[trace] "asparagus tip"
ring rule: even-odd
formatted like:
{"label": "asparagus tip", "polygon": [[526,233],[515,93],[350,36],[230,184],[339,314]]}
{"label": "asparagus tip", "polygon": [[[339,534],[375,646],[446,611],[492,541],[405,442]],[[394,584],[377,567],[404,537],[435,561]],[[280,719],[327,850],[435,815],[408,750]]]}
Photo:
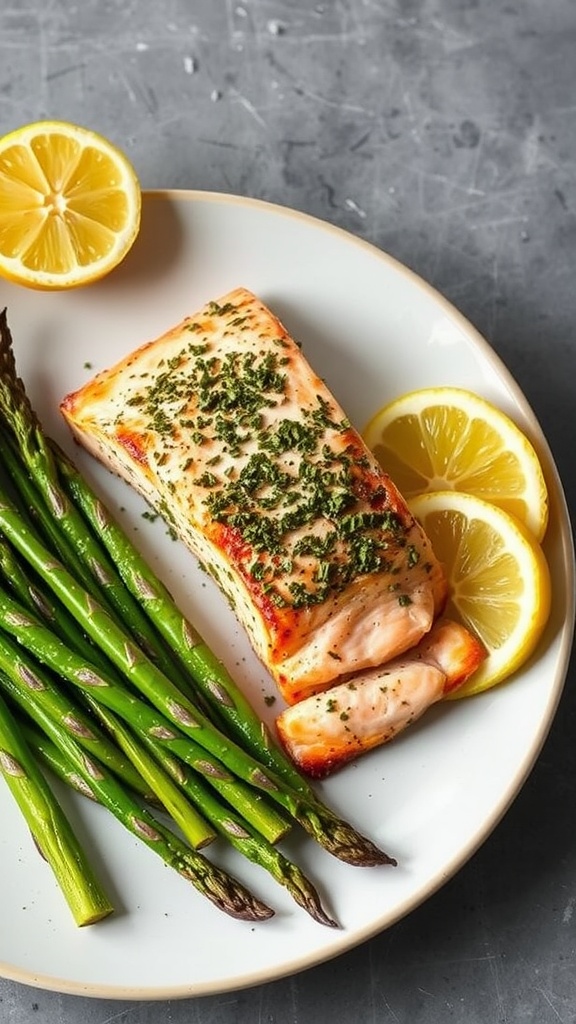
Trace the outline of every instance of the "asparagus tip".
{"label": "asparagus tip", "polygon": [[326,850],[340,860],[353,866],[373,867],[386,865],[391,866],[397,866],[396,859],[380,848],[371,840],[359,832],[347,822],[338,818],[326,808],[316,807],[317,816],[315,822],[310,820],[302,822],[317,839]]}
{"label": "asparagus tip", "polygon": [[210,871],[205,875],[202,886],[197,885],[197,879],[192,878],[187,868],[181,869],[181,874],[193,881],[202,891],[205,896],[222,911],[234,918],[247,921],[262,921],[271,918],[274,914],[274,910],[255,896],[240,882],[235,878],[212,865]]}
{"label": "asparagus tip", "polygon": [[353,845],[347,844],[343,846],[336,847],[331,851],[341,860],[353,866],[369,867],[382,866],[397,866],[397,860],[381,849],[369,840],[364,837],[359,837],[362,841]]}
{"label": "asparagus tip", "polygon": [[313,919],[320,924],[332,928],[340,928],[339,924],[336,920],[329,916],[321,904],[316,894],[310,898],[303,903],[301,903]]}
{"label": "asparagus tip", "polygon": [[245,891],[239,899],[235,898],[223,902],[221,898],[213,899],[218,907],[236,919],[255,922],[267,920],[274,916],[275,911],[262,901]]}

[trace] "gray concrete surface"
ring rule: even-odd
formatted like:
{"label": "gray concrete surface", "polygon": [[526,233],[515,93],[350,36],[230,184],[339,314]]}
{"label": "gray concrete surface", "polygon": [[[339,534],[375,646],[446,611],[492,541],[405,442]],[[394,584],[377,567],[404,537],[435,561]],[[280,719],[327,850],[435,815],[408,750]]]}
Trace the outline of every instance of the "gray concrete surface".
{"label": "gray concrete surface", "polygon": [[[1,0],[0,5],[0,132],[45,116],[80,121],[108,135],[129,152],[145,187],[201,188],[266,198],[315,214],[372,241],[412,267],[452,300],[489,340],[523,387],[550,440],[572,509],[576,507],[575,413],[576,399],[576,5],[573,0],[413,0],[139,0]],[[576,706],[574,665],[555,723],[535,770],[507,816],[471,862],[441,891],[401,923],[345,956],[298,976],[242,992],[171,1003],[121,1003],[60,995],[0,980],[0,1023],[7,1024],[301,1024],[348,1021],[358,1024],[568,1024],[576,1021]]]}

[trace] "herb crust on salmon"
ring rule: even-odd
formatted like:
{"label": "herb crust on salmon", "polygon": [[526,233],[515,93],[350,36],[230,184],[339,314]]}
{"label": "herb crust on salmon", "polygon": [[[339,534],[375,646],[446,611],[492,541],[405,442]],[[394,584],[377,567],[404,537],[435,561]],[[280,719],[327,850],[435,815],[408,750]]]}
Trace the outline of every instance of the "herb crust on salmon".
{"label": "herb crust on salmon", "polygon": [[322,379],[318,377],[280,320],[250,291],[239,287],[144,345],[64,399],[60,409],[78,440],[102,461],[137,488],[201,560],[230,598],[258,653],[289,704],[362,670],[375,667],[413,647],[430,629],[446,598],[445,575],[424,533],[391,480],[381,468]]}

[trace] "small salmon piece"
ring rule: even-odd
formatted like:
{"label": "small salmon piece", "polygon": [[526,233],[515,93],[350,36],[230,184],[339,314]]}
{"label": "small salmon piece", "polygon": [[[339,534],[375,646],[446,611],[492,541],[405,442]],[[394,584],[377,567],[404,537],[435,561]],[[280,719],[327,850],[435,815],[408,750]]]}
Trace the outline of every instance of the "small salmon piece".
{"label": "small salmon piece", "polygon": [[279,715],[276,723],[279,737],[288,754],[298,767],[311,777],[322,778],[363,752],[387,742],[417,719],[432,705],[464,683],[486,657],[485,647],[463,626],[448,619],[439,619],[425,638],[412,651],[370,672],[362,673],[288,708]]}
{"label": "small salmon piece", "polygon": [[144,495],[212,574],[233,605],[254,646],[288,703],[295,702],[357,671],[377,666],[413,646],[427,633],[446,598],[446,577],[425,535],[390,478],[383,471],[323,381],[315,373],[283,325],[252,292],[239,288],[208,305],[157,339],[147,343],[64,399],[60,409],[79,442]]}

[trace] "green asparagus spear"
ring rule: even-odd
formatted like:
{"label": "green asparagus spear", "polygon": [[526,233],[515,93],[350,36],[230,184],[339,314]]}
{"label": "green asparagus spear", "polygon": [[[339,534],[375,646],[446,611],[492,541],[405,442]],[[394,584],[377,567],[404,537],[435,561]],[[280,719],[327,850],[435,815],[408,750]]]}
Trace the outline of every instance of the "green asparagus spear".
{"label": "green asparagus spear", "polygon": [[[95,552],[93,559],[106,567],[106,577],[110,574],[114,565],[118,568],[128,589],[201,687],[203,693],[259,759],[287,780],[293,788],[312,796],[311,787],[272,740],[260,719],[228,672],[176,606],[168,591],[64,452],[50,439],[46,438],[17,372],[10,333],[5,312],[0,317],[0,409],[4,424],[18,442],[21,456],[28,470],[57,514],[58,524],[74,542],[74,550],[81,559],[90,561],[90,553]],[[137,636],[141,628],[123,607],[124,619]],[[104,544],[112,561],[105,560],[101,547],[95,548],[96,538]],[[65,488],[60,485],[63,478],[74,500],[71,507]],[[94,531],[87,529],[78,509],[83,512]],[[13,472],[21,480],[17,467]]]}
{"label": "green asparagus spear", "polygon": [[264,770],[263,766],[234,744],[223,734],[186,698],[172,680],[165,676],[143,651],[135,645],[131,637],[53,555],[23,516],[17,506],[5,492],[0,491],[0,528],[4,534],[67,608],[120,672],[155,706],[178,728],[230,767],[231,771],[243,778],[250,784],[267,792],[282,805],[295,806],[294,799],[278,789],[275,783]]}
{"label": "green asparagus spear", "polygon": [[[32,585],[24,570],[7,544],[3,544],[0,538],[0,560],[8,572],[12,572],[10,580],[17,595],[26,610],[42,617],[52,631],[70,648],[106,673],[107,677],[112,678],[114,669],[99,649],[92,645],[62,605],[49,593],[44,593],[40,602],[34,597]],[[208,773],[212,784],[238,811],[244,810],[250,821],[257,822],[259,828],[269,840],[276,842],[286,834],[288,823],[275,812],[265,806],[262,800],[229,775],[215,759],[209,759],[187,740],[176,739],[174,744],[180,747],[189,764],[203,774]],[[89,687],[81,690],[84,701],[95,715],[104,720],[103,708],[94,699]],[[129,704],[123,712],[129,722],[133,717]],[[162,726],[157,722],[152,721],[149,727],[159,730]],[[12,607],[12,618],[18,617],[18,609]],[[164,734],[169,730],[169,723],[164,722]],[[64,719],[66,715],[66,705],[60,710]],[[13,666],[17,671],[18,660],[15,655]],[[108,730],[114,732],[107,721]],[[1,559],[3,548],[6,557]],[[66,661],[63,657],[60,667]]]}
{"label": "green asparagus spear", "polygon": [[56,630],[59,637],[65,641],[80,636],[85,638],[85,634],[80,632],[72,616],[66,609],[55,601],[50,593],[46,594],[38,585],[27,565],[20,561],[13,550],[3,537],[0,537],[0,573],[4,579],[5,584],[18,600],[28,608],[41,616],[50,628]]}
{"label": "green asparagus spear", "polygon": [[25,693],[8,677],[0,673],[0,689],[7,693],[25,714],[30,714],[35,722],[61,751],[77,773],[83,777],[100,802],[109,809],[121,823],[219,908],[234,917],[246,920],[262,920],[272,916],[273,911],[249,892],[243,884],[214,865],[201,854],[187,846],[178,836],[160,822],[144,807],[137,802],[112,774],[107,772],[102,764],[90,756],[46,714],[40,703],[36,701],[34,691]]}
{"label": "green asparagus spear", "polygon": [[53,446],[58,466],[70,494],[106,547],[129,589],[181,660],[202,693],[233,733],[236,739],[272,770],[282,777],[295,789],[311,797],[312,788],[274,741],[265,725],[223,664],[215,655],[177,606],[167,588],[128,537],[125,532],[64,452]]}
{"label": "green asparagus spear", "polygon": [[[229,807],[224,807],[207,786],[202,783],[197,775],[189,773],[180,761],[171,757],[158,741],[145,734],[142,739],[151,754],[173,778],[192,802],[200,808],[217,831],[248,859],[266,869],[281,885],[285,886],[297,903],[307,911],[317,922],[333,927],[337,926],[325,911],[315,888],[299,867],[288,859]],[[141,757],[141,744],[130,735],[130,730],[109,712],[94,703],[94,712],[99,715],[119,744],[127,753],[131,745],[135,745]]]}
{"label": "green asparagus spear", "polygon": [[[264,725],[222,664],[177,609],[168,592],[83,480],[63,453],[45,437],[20,381],[11,375],[15,373],[6,325],[0,320],[3,346],[0,350],[0,368],[4,358],[4,380],[0,379],[0,412],[19,443],[17,450],[9,436],[4,438],[5,461],[13,481],[29,506],[34,508],[52,545],[64,563],[109,612],[116,606],[138,642],[153,659],[157,661],[158,640],[156,627],[200,687],[194,699],[205,698],[255,755],[289,782],[293,788],[311,792],[308,784],[274,743]],[[61,484],[61,475],[67,478],[75,502],[97,529],[92,532]],[[174,667],[165,660],[161,664],[164,673],[172,677]],[[142,621],[141,606],[148,615],[149,633]],[[126,587],[119,586],[115,566],[119,569]],[[99,539],[109,548],[103,551]]]}
{"label": "green asparagus spear", "polygon": [[[14,505],[4,495],[0,500],[0,528],[60,598],[76,615],[87,631],[125,675],[178,730],[196,741],[208,752],[213,752],[233,773],[264,792],[285,809],[323,846],[339,858],[355,864],[375,865],[394,862],[390,857],[318,801],[307,800],[263,768],[258,762],[212,726],[162,673],[137,649],[97,603],[83,591],[61,564],[55,561],[23,521]],[[54,656],[54,648],[60,642],[34,619],[6,614],[7,594],[2,594],[4,628],[10,631],[21,629],[21,643],[40,643],[34,653],[41,659]],[[81,683],[83,676],[98,679],[99,699],[105,703],[118,695],[119,688],[89,666],[77,666],[71,677],[72,682]],[[62,652],[56,658],[62,672]],[[124,700],[131,699],[124,691],[120,691]],[[68,659],[74,660],[73,652],[68,651]]]}
{"label": "green asparagus spear", "polygon": [[41,772],[14,718],[4,700],[0,696],[0,771],[7,783],[26,821],[39,850],[52,869],[77,925],[83,926],[97,922],[113,912],[113,907],[103,891],[60,805]]}
{"label": "green asparagus spear", "polygon": [[[22,458],[14,438],[6,429],[6,420],[2,419],[3,428],[0,434],[2,449],[2,462],[5,470],[21,500],[21,511],[26,511],[45,541],[65,563],[87,590],[100,597],[101,602],[112,612],[112,606],[104,595],[107,579],[104,567],[100,562],[97,567],[94,561],[88,562],[88,555],[82,558],[61,528],[61,521],[70,508],[70,503],[64,495],[50,494],[50,505],[48,506],[34,483],[34,479]],[[0,414],[6,413],[1,404],[6,382],[0,375]],[[98,573],[98,582],[94,574]]]}
{"label": "green asparagus spear", "polygon": [[[297,904],[304,908],[315,920],[330,927],[337,927],[337,923],[327,914],[322,905],[317,891],[298,866],[285,857],[277,848],[266,840],[228,807],[224,807],[197,776],[188,774],[182,778],[180,762],[175,761],[174,770],[184,788],[191,798],[196,800],[197,805],[204,808],[210,820],[224,837],[245,857],[267,870],[281,885],[285,886]],[[146,741],[155,754],[166,764],[165,754],[154,741],[147,738]]]}
{"label": "green asparagus spear", "polygon": [[[5,584],[25,609],[40,617],[45,624],[70,648],[92,662],[108,674],[114,674],[114,668],[98,648],[94,646],[82,631],[67,610],[50,592],[40,591],[9,545],[0,536],[0,575],[3,574]],[[128,784],[130,784],[148,800],[154,803],[157,799],[137,774],[138,784],[123,774],[123,769],[111,763],[105,754],[92,751],[98,756]],[[128,768],[129,773],[133,770],[130,764]],[[85,702],[88,696],[84,693]],[[116,749],[117,756],[121,756]]]}
{"label": "green asparagus spear", "polygon": [[113,713],[94,702],[94,710],[110,734],[154,792],[164,808],[194,848],[199,850],[216,839],[216,833],[199,810],[195,810],[196,804],[189,801],[183,791],[163,769],[142,744]]}
{"label": "green asparagus spear", "polygon": [[68,482],[71,493],[103,540],[128,585],[177,652],[204,694],[217,706],[223,718],[256,756],[261,756],[266,766],[278,772],[309,804],[306,822],[301,822],[310,833],[337,856],[351,863],[394,863],[392,858],[381,859],[367,841],[321,803],[308,783],[273,743],[265,727],[230,675],[179,610],[168,591],[129,540],[103,504],[64,454],[56,450],[60,468]]}
{"label": "green asparagus spear", "polygon": [[[285,857],[271,844],[266,841],[230,808],[223,807],[197,777],[188,773],[182,764],[169,756],[157,740],[148,737],[147,747],[197,807],[205,812],[220,834],[246,857],[268,870],[281,885],[285,886],[296,901],[321,924],[335,927],[335,923],[325,911],[315,888],[299,868]],[[53,743],[31,725],[25,728],[35,751],[50,768],[77,790],[93,800],[97,799],[92,787],[70,765]],[[46,691],[53,689],[42,671],[27,664],[26,677],[23,671],[22,654],[6,645],[6,639],[0,633],[0,670],[10,663],[20,678],[36,679],[35,696],[40,700]],[[111,732],[125,752],[131,751],[131,762],[141,767],[142,754],[141,746],[115,716],[98,706],[92,697],[90,704],[93,711]],[[58,721],[50,700],[44,702],[46,713]],[[159,794],[165,807],[169,810],[163,794]],[[97,745],[92,744],[92,753],[97,753]],[[74,729],[70,732],[78,740],[78,735]]]}
{"label": "green asparagus spear", "polygon": [[[110,612],[110,603],[118,609],[137,641],[150,656],[155,649],[156,626],[174,649],[202,688],[202,693],[239,734],[255,754],[287,780],[293,788],[309,790],[308,785],[272,742],[264,726],[223,666],[177,610],[169,595],[124,535],[123,546],[118,550],[118,539],[122,544],[122,534],[119,528],[110,531],[117,544],[108,554],[99,541],[104,540],[101,530],[92,531],[62,485],[60,472],[66,464],[65,456],[46,438],[16,370],[11,336],[5,310],[0,316],[0,418],[9,436],[4,438],[5,460],[12,478],[24,496],[28,507],[34,507],[58,556],[84,586]],[[124,561],[133,568],[127,581],[137,593],[133,595],[130,585],[119,587],[114,565],[121,570]],[[68,461],[68,476],[78,489],[81,479]],[[151,626],[148,634],[142,621],[142,607],[146,591],[149,598],[144,619]],[[83,491],[85,502],[92,497],[88,484],[84,482]],[[165,675],[173,676],[165,660],[161,665]],[[101,506],[93,508],[93,516],[105,511]],[[40,491],[44,501],[38,501],[36,489]]]}
{"label": "green asparagus spear", "polygon": [[0,633],[0,666],[6,671],[14,671],[20,674],[25,685],[36,689],[51,715],[83,745],[120,777],[123,781],[146,799],[154,798],[152,792],[127,758],[122,753],[74,703],[69,696],[60,691],[51,678],[36,665],[26,658],[22,650],[10,642],[4,634]]}
{"label": "green asparagus spear", "polygon": [[[24,508],[33,511],[35,524],[46,543],[85,589],[119,622],[129,623],[133,638],[154,662],[160,665],[164,672],[181,679],[182,675],[176,659],[168,652],[165,643],[123,582],[107,552],[92,533],[88,530],[80,512],[71,502],[56,475],[57,471],[51,460],[42,459],[39,466],[25,464],[20,457],[20,450],[5,430],[0,433],[4,464]],[[5,382],[0,377],[0,415],[2,414]],[[31,428],[43,442],[41,427],[31,424]],[[22,413],[30,409],[26,401]],[[48,469],[54,472],[48,477]]]}
{"label": "green asparagus spear", "polygon": [[[25,539],[19,548],[74,614],[81,612],[80,620],[87,631],[127,676],[154,703],[155,695],[159,707],[189,735],[194,731],[196,740],[231,766],[232,770],[269,794],[275,801],[286,808],[318,842],[335,855],[351,863],[370,865],[396,862],[323,805],[313,793],[300,793],[288,783],[284,784],[279,777],[230,741],[190,702],[180,697],[178,690],[161,672],[153,673],[149,659],[139,660],[129,637],[124,648],[117,647],[127,635],[110,629],[110,644],[106,645],[107,633],[101,633],[108,618],[97,604],[95,610],[98,614],[94,617],[90,601],[83,605],[81,591],[70,577],[54,582],[55,573],[46,568],[45,550],[39,554],[41,559],[33,558],[34,550]],[[13,433],[22,427],[21,438],[24,449],[40,445],[40,463],[51,463],[49,448],[25,393],[24,386],[17,376],[10,335],[4,314],[0,319],[0,414],[4,414],[5,425]],[[33,456],[29,463],[32,470],[36,462]],[[14,541],[14,532],[4,530]]]}
{"label": "green asparagus spear", "polygon": [[192,846],[200,848],[215,839],[215,833],[202,816],[183,797],[170,778],[147,756],[145,751],[142,759],[137,759],[132,748],[128,750],[122,745],[114,745],[72,700],[66,692],[57,689],[47,673],[38,666],[4,634],[0,631],[0,669],[25,692],[34,692],[35,700],[54,721],[56,726],[69,735],[84,749],[97,758],[135,791],[147,798],[150,791],[175,820]]}
{"label": "green asparagus spear", "polygon": [[17,639],[20,645],[41,662],[84,692],[90,695],[141,733],[148,733],[171,747],[223,795],[270,841],[275,842],[285,835],[289,827],[286,819],[266,803],[261,794],[247,786],[216,759],[183,734],[151,705],[117,682],[116,678],[63,644],[58,637],[37,618],[23,608],[0,588],[0,628]]}
{"label": "green asparagus spear", "polygon": [[136,640],[150,656],[160,664],[165,672],[179,672],[175,662],[148,618],[123,583],[106,551],[95,536],[85,529],[85,522],[81,513],[69,499],[61,483],[53,453],[26,393],[23,383],[17,375],[10,333],[5,310],[0,313],[0,416],[5,434],[2,441],[4,463],[29,509],[33,510],[54,550],[89,592],[93,593],[111,614],[117,614],[121,622],[127,621]]}
{"label": "green asparagus spear", "polygon": [[93,802],[98,802],[98,798],[91,785],[87,783],[85,779],[75,771],[69,761],[56,745],[27,717],[21,716],[19,724],[30,749],[40,763],[58,778],[72,789]]}
{"label": "green asparagus spear", "polygon": [[[153,753],[161,758],[161,762],[192,800],[204,808],[209,807],[209,819],[215,823],[219,833],[247,858],[266,869],[281,885],[285,886],[298,904],[320,923],[333,927],[337,925],[326,913],[313,886],[297,866],[282,856],[276,848],[264,840],[229,808],[224,807],[196,777],[188,773],[180,761],[171,758],[151,740],[147,744]],[[91,784],[74,770],[69,761],[49,738],[30,722],[19,723],[30,747],[41,762],[66,784],[92,801],[98,802],[98,796]]]}

